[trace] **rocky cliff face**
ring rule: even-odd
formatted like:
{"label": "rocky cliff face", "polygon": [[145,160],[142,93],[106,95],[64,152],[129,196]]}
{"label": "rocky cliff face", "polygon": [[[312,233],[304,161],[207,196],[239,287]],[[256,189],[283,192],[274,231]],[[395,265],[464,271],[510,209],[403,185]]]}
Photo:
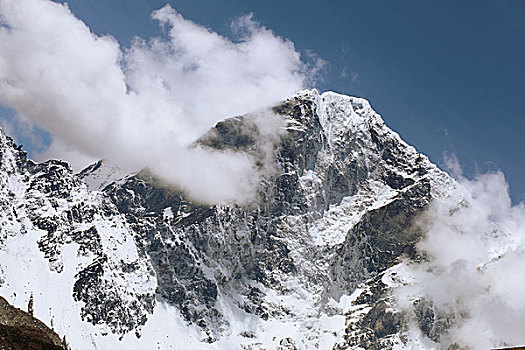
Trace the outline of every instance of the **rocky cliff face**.
{"label": "rocky cliff face", "polygon": [[[385,125],[366,100],[329,93],[319,94],[315,90],[303,92],[273,108],[286,122],[286,130],[270,151],[276,167],[261,180],[255,202],[248,206],[228,205],[204,206],[187,200],[183,194],[161,186],[144,171],[138,174],[122,174],[102,161],[75,175],[64,161],[33,162],[0,132],[0,265],[0,293],[16,305],[26,304],[30,293],[35,294],[35,312],[44,322],[51,323],[75,346],[82,349],[116,346],[139,348],[221,348],[268,349],[387,348],[402,343],[403,317],[392,310],[386,277],[401,256],[415,256],[414,245],[420,235],[412,220],[435,198],[445,195],[455,183]],[[222,121],[199,141],[201,147],[247,151],[256,158],[265,152],[257,140],[258,126],[249,115]]]}

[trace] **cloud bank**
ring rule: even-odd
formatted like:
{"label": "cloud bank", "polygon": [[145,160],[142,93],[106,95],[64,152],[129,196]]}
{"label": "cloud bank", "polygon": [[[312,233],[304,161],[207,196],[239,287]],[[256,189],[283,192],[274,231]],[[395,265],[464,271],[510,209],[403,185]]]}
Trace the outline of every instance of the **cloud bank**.
{"label": "cloud bank", "polygon": [[433,305],[435,330],[444,325],[449,330],[442,334],[434,348],[446,348],[455,343],[463,348],[488,349],[496,347],[525,345],[525,239],[525,204],[512,206],[507,183],[502,172],[480,175],[474,181],[462,177],[457,161],[454,166],[459,182],[458,189],[450,197],[433,202],[419,222],[425,237],[416,247],[429,259],[421,263],[407,263],[411,282],[396,289],[395,294],[403,309],[413,312],[412,301],[423,298]]}
{"label": "cloud bank", "polygon": [[199,148],[187,149],[189,145],[221,119],[264,109],[304,88],[320,64],[319,60],[311,65],[304,63],[291,42],[280,37],[254,21],[250,15],[238,19],[231,25],[239,40],[234,42],[183,17],[168,5],[154,12],[152,16],[165,29],[168,35],[147,40],[137,37],[130,48],[123,49],[113,37],[96,35],[64,5],[47,0],[0,0],[0,102],[16,110],[21,117],[52,133],[53,142],[46,155],[73,160],[81,155],[105,159],[131,169],[147,167],[157,176],[169,184],[183,190],[194,199],[209,203],[230,201],[243,202],[252,198],[257,177],[253,159],[242,153],[212,152]]}

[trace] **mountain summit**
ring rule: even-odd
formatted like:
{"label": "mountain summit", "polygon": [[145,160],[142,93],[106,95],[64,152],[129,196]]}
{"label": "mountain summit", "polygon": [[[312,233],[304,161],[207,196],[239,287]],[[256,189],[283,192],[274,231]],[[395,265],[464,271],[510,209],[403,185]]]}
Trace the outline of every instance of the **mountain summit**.
{"label": "mountain summit", "polygon": [[[328,92],[321,94],[315,90],[303,91],[272,109],[286,121],[286,131],[280,135],[271,155],[275,168],[260,180],[255,201],[247,206],[228,204],[210,206],[193,202],[180,192],[164,187],[144,171],[129,175],[101,161],[76,175],[65,161],[33,162],[0,130],[0,294],[16,307],[25,308],[32,294],[35,316],[66,338],[73,349],[239,349],[386,349],[404,345],[405,316],[397,310],[389,288],[401,258],[419,259],[414,246],[422,234],[413,221],[434,199],[446,196],[456,183],[388,128],[366,100]],[[220,121],[210,132],[198,141],[202,147],[248,152],[256,158],[262,151],[256,137],[257,125],[247,116]],[[421,319],[421,332],[434,331],[432,319]]]}

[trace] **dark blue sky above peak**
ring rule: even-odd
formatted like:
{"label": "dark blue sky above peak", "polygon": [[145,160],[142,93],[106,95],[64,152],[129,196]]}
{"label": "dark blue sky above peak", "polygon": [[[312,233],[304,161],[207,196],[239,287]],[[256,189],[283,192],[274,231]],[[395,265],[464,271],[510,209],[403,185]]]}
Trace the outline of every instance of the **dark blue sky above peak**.
{"label": "dark blue sky above peak", "polygon": [[479,171],[502,169],[510,183],[514,202],[525,200],[525,113],[522,104],[525,94],[525,1],[519,1],[368,1],[325,1],[181,0],[175,1],[147,0],[69,0],[68,4],[75,15],[82,19],[98,34],[112,34],[126,48],[135,35],[146,37],[159,35],[158,25],[150,17],[150,12],[168,3],[185,17],[227,36],[231,36],[230,24],[235,18],[251,12],[256,20],[279,35],[292,41],[303,55],[310,50],[328,62],[325,70],[315,87],[367,98],[391,128],[399,132],[402,138],[430,157],[433,162],[442,165],[443,152],[455,153],[469,176]]}

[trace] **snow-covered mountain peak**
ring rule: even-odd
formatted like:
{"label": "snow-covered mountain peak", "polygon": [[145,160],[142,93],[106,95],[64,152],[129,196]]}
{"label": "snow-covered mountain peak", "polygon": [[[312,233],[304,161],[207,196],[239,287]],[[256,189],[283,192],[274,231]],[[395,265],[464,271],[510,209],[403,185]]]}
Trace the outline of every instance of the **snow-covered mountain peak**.
{"label": "snow-covered mountain peak", "polygon": [[116,181],[125,179],[126,177],[136,175],[139,171],[136,170],[126,169],[120,166],[104,160],[101,160],[88,166],[79,173],[79,176],[88,187],[89,191],[102,191],[107,186]]}
{"label": "snow-covered mountain peak", "polygon": [[[0,131],[1,205],[0,294],[19,307],[26,305],[31,291],[35,297],[35,315],[64,335],[75,348],[184,348],[302,349],[358,347],[362,338],[381,344],[392,344],[400,326],[392,326],[389,333],[370,338],[370,312],[385,295],[380,276],[402,256],[412,254],[420,233],[412,225],[414,218],[425,209],[431,200],[447,193],[455,182],[390,130],[365,99],[307,90],[274,107],[274,111],[287,119],[286,132],[278,136],[273,160],[278,171],[269,173],[259,182],[257,202],[247,207],[228,205],[206,206],[191,202],[181,194],[155,185],[144,176],[137,176],[103,162],[91,166],[80,174],[73,174],[66,162],[54,161],[38,164],[28,160]],[[262,145],[246,133],[257,132],[247,116],[224,120],[198,142],[207,147],[246,152],[257,156]],[[350,327],[360,322],[364,323],[359,331]]]}
{"label": "snow-covered mountain peak", "polygon": [[381,117],[375,113],[367,99],[337,93],[332,91],[328,91],[321,93],[315,89],[310,90],[303,90],[296,95],[296,98],[313,101],[318,107],[317,113],[323,127],[344,128],[350,126],[356,126],[364,122],[369,119],[375,119],[378,123],[382,122]]}

